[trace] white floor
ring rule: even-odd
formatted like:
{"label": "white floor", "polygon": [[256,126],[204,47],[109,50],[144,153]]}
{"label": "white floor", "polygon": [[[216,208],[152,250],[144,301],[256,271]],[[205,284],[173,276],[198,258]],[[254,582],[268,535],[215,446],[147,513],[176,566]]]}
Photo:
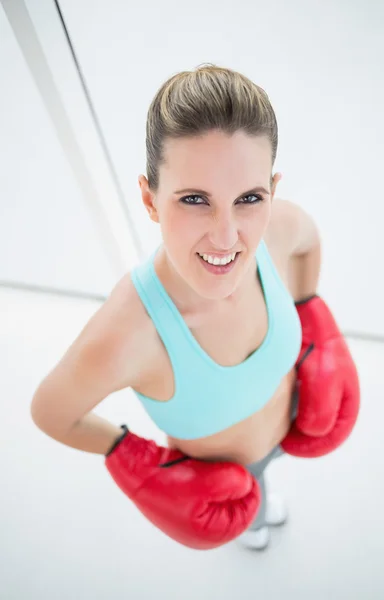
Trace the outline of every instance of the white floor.
{"label": "white floor", "polygon": [[[383,507],[384,473],[382,458],[384,451],[383,421],[384,417],[384,345],[353,341],[350,346],[358,365],[362,383],[362,407],[360,420],[354,434],[346,444],[332,456],[312,461],[284,457],[270,466],[269,479],[273,489],[282,490],[290,505],[290,521],[284,528],[274,532],[270,548],[265,553],[249,553],[233,543],[212,552],[195,552],[174,543],[152,527],[114,485],[103,465],[102,457],[81,453],[52,441],[34,426],[28,413],[32,394],[41,379],[56,362],[98,305],[79,300],[41,296],[24,292],[1,290],[0,296],[0,600],[108,600],[112,598],[194,600],[203,596],[210,600],[287,599],[302,600],[381,600],[384,596],[384,530]],[[110,396],[96,411],[118,424],[126,422],[139,433],[163,442],[163,437],[149,421],[132,394],[128,391]]]}

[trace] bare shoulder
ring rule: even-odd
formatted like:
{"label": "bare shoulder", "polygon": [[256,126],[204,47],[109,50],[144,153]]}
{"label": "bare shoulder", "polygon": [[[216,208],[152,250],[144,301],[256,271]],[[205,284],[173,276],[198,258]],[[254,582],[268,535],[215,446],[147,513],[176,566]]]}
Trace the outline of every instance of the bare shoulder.
{"label": "bare shoulder", "polygon": [[54,389],[71,381],[91,382],[99,397],[108,395],[123,388],[133,386],[138,378],[148,340],[148,336],[152,331],[150,319],[143,306],[132,282],[130,273],[126,273],[116,284],[105,301],[87,322],[60,361],[43,382],[43,384]]}
{"label": "bare shoulder", "polygon": [[88,321],[60,360],[42,381],[35,393],[32,401],[31,410],[34,421],[44,431],[67,431],[84,415],[92,410],[109,395],[121,389],[133,387],[145,377],[146,356],[150,353],[150,348],[155,345],[154,328],[138,296],[128,273],[115,286],[107,299]]}
{"label": "bare shoulder", "polygon": [[142,368],[145,363],[145,356],[149,351],[154,330],[153,324],[141,301],[128,271],[117,283],[104,303],[91,320],[84,331],[88,328],[88,335],[94,342],[95,359],[102,361],[105,367],[116,373],[115,385],[117,389],[132,386],[139,380]]}
{"label": "bare shoulder", "polygon": [[303,254],[310,250],[319,241],[319,233],[314,220],[310,214],[295,202],[285,199],[275,198],[272,204],[271,217],[264,238],[271,253],[274,259],[281,261],[287,260],[293,256]]}

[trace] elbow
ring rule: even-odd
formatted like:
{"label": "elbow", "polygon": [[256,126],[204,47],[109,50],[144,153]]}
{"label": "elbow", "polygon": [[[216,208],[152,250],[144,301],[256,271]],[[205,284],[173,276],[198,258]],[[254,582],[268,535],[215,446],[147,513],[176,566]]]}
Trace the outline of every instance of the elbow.
{"label": "elbow", "polygon": [[45,414],[46,411],[44,409],[38,395],[36,393],[31,401],[30,408],[30,416],[34,425],[38,427],[41,430],[47,433],[47,420]]}
{"label": "elbow", "polygon": [[50,437],[55,438],[62,433],[61,431],[60,420],[53,406],[53,403],[49,401],[45,394],[37,391],[33,397],[30,406],[30,416],[35,426]]}
{"label": "elbow", "polygon": [[67,438],[73,428],[77,424],[69,420],[60,407],[57,402],[52,401],[52,394],[47,395],[46,391],[38,390],[33,397],[30,406],[30,416],[35,426],[49,437],[57,441],[61,442]]}

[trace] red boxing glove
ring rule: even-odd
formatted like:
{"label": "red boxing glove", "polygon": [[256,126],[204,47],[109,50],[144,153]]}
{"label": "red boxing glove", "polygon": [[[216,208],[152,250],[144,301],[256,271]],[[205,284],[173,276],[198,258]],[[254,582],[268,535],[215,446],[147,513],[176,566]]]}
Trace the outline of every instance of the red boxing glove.
{"label": "red boxing glove", "polygon": [[157,527],[174,540],[186,546],[196,549],[213,549],[236,538],[251,524],[257,513],[261,502],[260,488],[255,478],[241,465],[226,462],[208,462],[192,459],[175,450],[157,446],[155,442],[146,440],[130,433],[124,425],[125,432],[117,441],[106,456],[105,464],[113,479],[120,488],[135,504],[140,511]]}
{"label": "red boxing glove", "polygon": [[358,416],[360,401],[360,393],[358,376],[356,368],[346,343],[328,307],[320,297],[314,296],[307,300],[296,304],[302,327],[302,347],[296,367],[299,399],[297,416],[288,434],[281,444],[286,453],[300,457],[318,457],[330,453],[343,443],[351,433]]}

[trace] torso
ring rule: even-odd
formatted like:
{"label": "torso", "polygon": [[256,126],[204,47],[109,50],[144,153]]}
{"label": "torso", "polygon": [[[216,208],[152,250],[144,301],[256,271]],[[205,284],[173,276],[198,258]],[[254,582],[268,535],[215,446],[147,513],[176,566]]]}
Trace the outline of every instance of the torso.
{"label": "torso", "polygon": [[[205,438],[190,440],[168,438],[169,445],[192,457],[203,459],[230,460],[243,464],[248,464],[262,459],[284,438],[290,427],[290,411],[295,379],[295,374],[293,370],[284,377],[274,395],[263,408],[246,419],[220,432]],[[198,343],[213,360],[222,366],[232,366],[242,362],[261,345],[268,328],[268,319],[260,282],[255,276],[255,285],[240,312],[223,308],[222,313],[208,314],[181,314]],[[145,349],[137,380],[131,387],[137,391],[160,402],[167,402],[174,394],[174,380],[171,364],[165,348],[140,300],[137,295],[137,304],[134,308],[137,313],[137,323],[142,333],[140,345]],[[270,247],[270,253],[281,278],[289,286],[288,267]]]}

